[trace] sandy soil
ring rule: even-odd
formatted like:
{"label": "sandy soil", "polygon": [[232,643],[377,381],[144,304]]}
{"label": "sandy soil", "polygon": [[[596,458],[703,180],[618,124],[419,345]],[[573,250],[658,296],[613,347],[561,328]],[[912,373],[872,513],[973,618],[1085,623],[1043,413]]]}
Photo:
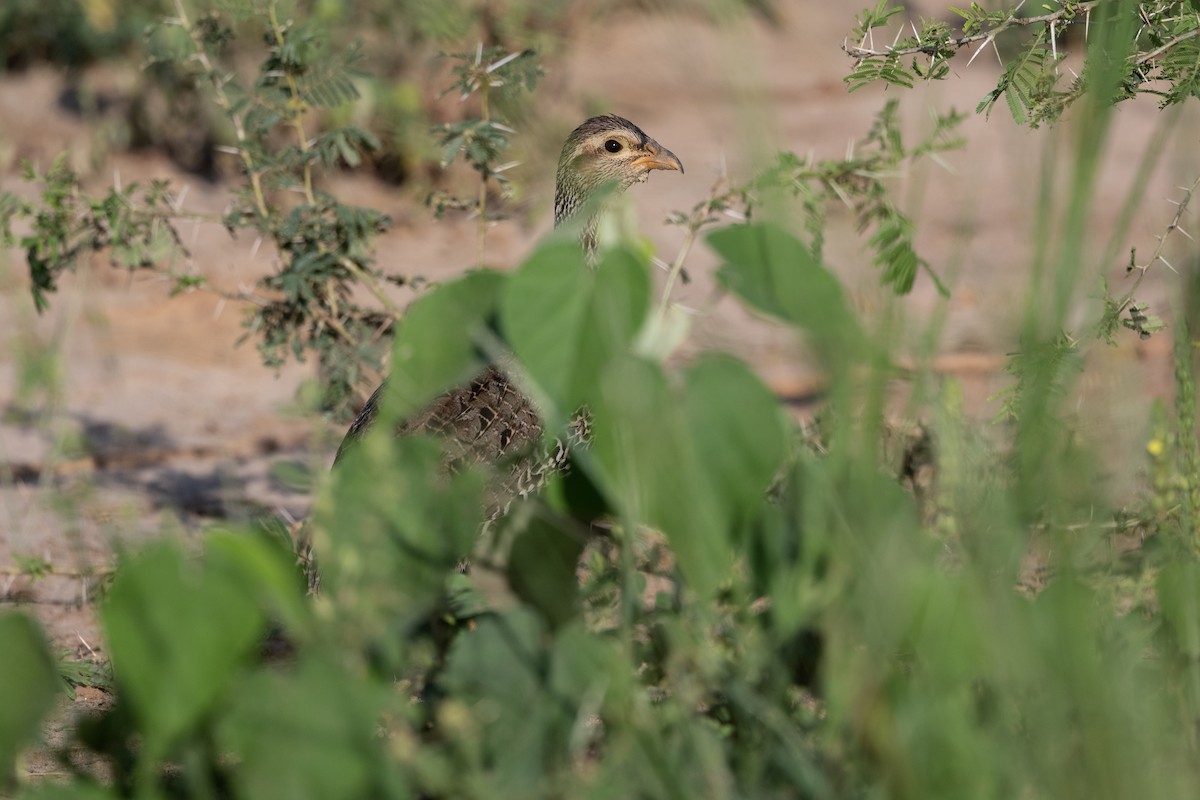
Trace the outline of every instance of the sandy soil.
{"label": "sandy soil", "polygon": [[[287,410],[312,366],[292,364],[278,372],[263,368],[252,345],[236,347],[241,311],[202,292],[169,299],[163,280],[116,272],[102,262],[65,281],[48,314],[34,314],[20,253],[0,254],[0,413],[0,511],[0,609],[19,600],[41,619],[57,648],[104,653],[90,594],[120,545],[164,534],[194,539],[207,522],[272,510],[291,519],[305,516],[310,498],[275,481],[272,466],[283,460],[328,465],[342,430]],[[587,27],[549,69],[558,99],[546,98],[546,114],[569,125],[588,103],[629,117],[683,159],[687,174],[658,174],[632,194],[646,233],[668,259],[679,248],[684,232],[659,221],[701,200],[723,169],[739,175],[780,147],[832,158],[865,133],[886,93],[873,87],[848,96],[841,80],[850,63],[839,49],[857,7],[854,3],[786,3],[779,25],[752,18],[719,26],[688,16],[629,17]],[[986,420],[996,411],[988,397],[1008,382],[1001,370],[1024,305],[1038,164],[1048,133],[1019,129],[1000,107],[990,121],[973,116],[962,126],[970,147],[947,156],[950,172],[930,162],[897,179],[906,208],[918,219],[922,252],[955,287],[938,347],[938,372],[962,380],[970,412]],[[63,150],[97,185],[160,176],[188,189],[187,207],[219,214],[229,187],[199,182],[156,153],[112,153],[90,168],[96,133],[58,102],[63,77],[46,68],[0,77],[0,189],[23,192],[17,161],[27,157],[45,166]],[[1165,335],[1140,344],[1129,334],[1116,348],[1093,347],[1076,409],[1111,461],[1115,491],[1131,495],[1138,460],[1117,456],[1142,450],[1149,401],[1170,391],[1169,342]],[[345,199],[382,208],[399,222],[380,242],[379,261],[386,269],[441,278],[473,264],[472,222],[432,222],[417,198],[366,178],[339,176],[330,183]],[[820,384],[796,335],[753,318],[727,298],[695,321],[690,348],[728,348],[747,358],[781,394],[801,396]],[[1109,231],[1160,112],[1142,102],[1120,108],[1090,221],[1101,238]],[[1198,165],[1194,120],[1181,125],[1151,182],[1128,243],[1147,253],[1175,209],[1166,200]],[[190,232],[197,270],[225,289],[248,285],[272,268],[272,252],[232,238],[216,225],[200,225]],[[971,111],[997,79],[997,63],[986,57],[958,67],[952,81],[902,94],[905,119],[918,132],[934,107]],[[888,301],[851,224],[835,210],[827,255],[868,320]],[[540,224],[499,223],[489,236],[491,262],[515,265],[548,227],[553,158],[527,164],[528,191],[542,211]],[[34,397],[35,414],[16,413],[22,364],[30,347],[58,349],[62,397],[49,405]],[[694,280],[679,297],[689,307],[711,306],[713,257],[700,247],[688,261]],[[913,331],[923,330],[940,310],[934,286],[924,278],[900,306]],[[1169,276],[1150,275],[1142,295],[1160,311],[1171,292]],[[55,572],[36,581],[19,574],[20,559],[33,556],[51,562]],[[1096,266],[1118,291],[1127,280],[1120,262]],[[1074,319],[1081,323],[1095,314],[1095,303],[1081,302]]]}

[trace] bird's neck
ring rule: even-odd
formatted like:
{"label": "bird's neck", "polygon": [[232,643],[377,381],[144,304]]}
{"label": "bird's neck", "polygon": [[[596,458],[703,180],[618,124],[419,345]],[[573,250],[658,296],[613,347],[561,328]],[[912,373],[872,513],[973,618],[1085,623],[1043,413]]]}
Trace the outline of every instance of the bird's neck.
{"label": "bird's neck", "polygon": [[580,243],[585,252],[589,263],[593,263],[597,254],[597,240],[596,236],[600,217],[605,209],[596,207],[586,208],[593,192],[588,188],[580,185],[569,176],[560,172],[556,185],[554,215],[556,228],[574,219],[582,212],[587,213],[580,230]]}

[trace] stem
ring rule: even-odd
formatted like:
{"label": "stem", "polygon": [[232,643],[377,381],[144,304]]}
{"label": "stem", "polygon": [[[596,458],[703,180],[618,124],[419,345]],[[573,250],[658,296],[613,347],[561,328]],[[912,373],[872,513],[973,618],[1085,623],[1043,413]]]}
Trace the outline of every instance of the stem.
{"label": "stem", "polygon": [[[284,74],[288,87],[291,100],[288,110],[290,122],[296,133],[300,152],[306,156],[303,160],[303,182],[306,201],[311,206],[316,204],[313,188],[311,162],[307,157],[310,147],[305,131],[302,118],[307,106],[300,93],[295,77],[290,71],[284,70]],[[268,5],[268,12],[276,46],[282,48],[285,43],[285,33],[277,14],[277,0],[271,0]]]}
{"label": "stem", "polygon": [[246,146],[248,139],[242,117],[233,110],[232,104],[224,90],[224,81],[218,76],[216,68],[208,57],[202,41],[188,17],[182,0],[174,0],[180,24],[189,36],[195,50],[195,57],[201,65],[206,76],[213,87],[215,100],[233,124],[238,145],[237,152],[243,163],[252,187],[256,207],[261,217],[265,220],[270,217],[270,210],[266,202],[260,176],[251,155]]}
{"label": "stem", "polygon": [[389,298],[376,278],[369,272],[361,268],[349,258],[343,256],[340,260],[340,264],[364,283],[389,314],[398,319],[402,314],[400,308]]}
{"label": "stem", "polygon": [[[950,36],[945,40],[945,44],[959,50],[972,43],[995,39],[1000,34],[1013,27],[1041,24],[1055,25],[1081,13],[1088,14],[1100,4],[1100,0],[1091,0],[1069,7],[1064,7],[1054,12],[1034,17],[1018,17],[1013,14],[987,31],[981,31],[975,34],[957,37]],[[919,43],[916,47],[900,48],[888,47],[884,50],[877,50],[865,47],[843,44],[842,50],[857,61],[883,57],[899,57],[929,52],[929,43]],[[1184,36],[1180,40],[1192,37]],[[1171,41],[1168,45],[1177,44]],[[1155,51],[1154,56],[1161,54]]]}
{"label": "stem", "polygon": [[1130,303],[1148,271],[1156,262],[1161,261],[1169,266],[1163,256],[1166,241],[1170,234],[1179,228],[1179,224],[1197,190],[1200,186],[1200,177],[1197,177],[1189,186],[1185,188],[1183,197],[1177,204],[1177,210],[1164,232],[1157,237],[1157,245],[1153,255],[1148,262],[1143,265],[1132,265],[1127,271],[1132,272],[1135,268],[1139,273],[1130,287],[1118,303],[1122,311]]}
{"label": "stem", "polygon": [[[479,214],[478,255],[477,262],[479,267],[483,267],[486,247],[487,218],[486,214],[487,196],[487,183],[489,175],[488,167],[485,163],[480,171],[481,177],[479,192],[478,207]],[[490,121],[489,104],[489,78],[485,71],[480,82],[481,104],[481,118],[485,124]]]}
{"label": "stem", "polygon": [[660,319],[665,317],[670,304],[670,297],[677,279],[681,272],[686,258],[696,239],[699,229],[707,219],[707,217],[698,223],[694,221],[689,222],[685,238],[669,270],[659,307],[658,314]]}

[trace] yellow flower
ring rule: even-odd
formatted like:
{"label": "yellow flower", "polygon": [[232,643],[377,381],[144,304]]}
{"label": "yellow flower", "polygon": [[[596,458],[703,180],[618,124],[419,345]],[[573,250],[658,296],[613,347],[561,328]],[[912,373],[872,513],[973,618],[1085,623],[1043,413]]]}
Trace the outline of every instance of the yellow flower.
{"label": "yellow flower", "polygon": [[1154,457],[1158,457],[1162,455],[1165,449],[1165,442],[1159,438],[1155,438],[1148,441],[1146,448],[1150,455]]}
{"label": "yellow flower", "polygon": [[101,32],[111,32],[115,27],[117,21],[115,8],[109,0],[84,0],[84,13],[91,26]]}

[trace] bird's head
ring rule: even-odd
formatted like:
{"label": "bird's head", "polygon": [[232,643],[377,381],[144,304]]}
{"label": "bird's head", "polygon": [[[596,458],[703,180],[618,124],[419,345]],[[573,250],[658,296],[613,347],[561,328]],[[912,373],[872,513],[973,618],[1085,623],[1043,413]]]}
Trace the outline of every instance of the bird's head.
{"label": "bird's head", "polygon": [[590,118],[577,127],[567,138],[558,162],[556,202],[556,221],[560,222],[573,213],[600,187],[610,185],[622,190],[636,182],[645,181],[652,169],[683,171],[683,165],[673,153],[645,134],[638,126],[619,116],[605,115]]}

